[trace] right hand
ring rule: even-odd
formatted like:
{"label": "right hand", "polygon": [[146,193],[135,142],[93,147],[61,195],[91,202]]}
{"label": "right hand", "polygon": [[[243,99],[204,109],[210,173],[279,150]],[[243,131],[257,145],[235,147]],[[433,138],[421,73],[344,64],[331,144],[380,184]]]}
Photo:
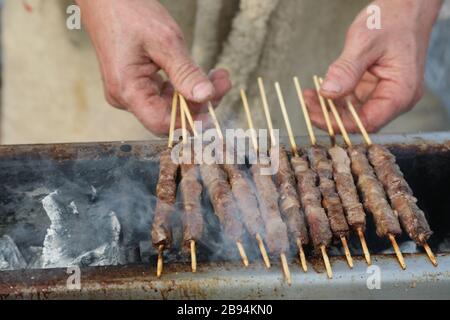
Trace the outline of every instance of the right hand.
{"label": "right hand", "polygon": [[[195,119],[199,121],[209,119],[205,102],[210,101],[216,106],[221,99],[231,88],[228,71],[222,70],[214,70],[207,76],[193,61],[185,44],[181,30],[165,8],[157,0],[76,0],[81,9],[84,23],[90,35],[98,56],[107,100],[112,106],[132,112],[147,129],[158,135],[167,134],[169,128],[172,96],[175,89],[187,99]],[[170,83],[163,80],[162,76],[158,73],[161,69],[169,76]]]}

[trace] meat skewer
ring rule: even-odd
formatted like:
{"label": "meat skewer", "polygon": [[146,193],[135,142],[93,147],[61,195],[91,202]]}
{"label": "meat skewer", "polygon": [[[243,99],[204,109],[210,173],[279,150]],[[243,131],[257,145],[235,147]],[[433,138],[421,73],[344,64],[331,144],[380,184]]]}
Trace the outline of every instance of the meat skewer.
{"label": "meat skewer", "polygon": [[[316,90],[325,120],[332,145],[328,152],[332,160],[333,168],[333,174],[336,185],[336,188],[340,197],[344,208],[348,223],[354,231],[358,234],[366,261],[368,265],[371,265],[371,257],[365,240],[364,233],[366,226],[366,218],[363,206],[360,202],[355,183],[351,171],[351,162],[345,150],[336,144],[334,130],[331,124],[329,112],[324,99],[320,93],[320,87],[318,77],[314,75],[314,81],[316,88]],[[301,92],[301,89],[298,83],[298,79],[295,79],[296,85],[299,92]],[[310,122],[309,117],[306,111],[306,117]]]}
{"label": "meat skewer", "polygon": [[[243,222],[247,230],[252,236],[256,238],[264,263],[267,268],[271,267],[270,262],[261,234],[264,231],[262,218],[258,206],[258,201],[248,180],[244,173],[237,165],[231,164],[224,164],[223,167],[228,175],[228,177],[232,192],[239,208]],[[214,123],[220,139],[223,143],[224,139],[223,133],[212,105],[210,104],[208,108]]]}
{"label": "meat skewer", "polygon": [[[281,260],[283,271],[288,284],[290,285],[292,281],[286,255],[289,249],[289,243],[287,231],[287,228],[281,217],[280,210],[278,203],[279,196],[275,184],[270,175],[265,175],[261,174],[261,170],[265,166],[261,164],[254,164],[251,169],[256,189],[259,196],[261,215],[265,225],[266,233],[268,236],[266,239],[269,251],[272,255],[279,255]],[[244,90],[241,90],[241,96],[247,119],[249,128],[254,133],[254,126],[246,94]],[[258,143],[255,135],[252,133],[252,140],[255,151],[258,152]]]}
{"label": "meat skewer", "polygon": [[[190,163],[183,163],[181,166],[181,173],[182,179],[180,183],[180,187],[183,198],[183,205],[184,209],[182,217],[183,227],[183,241],[185,248],[190,249],[191,257],[191,262],[192,272],[196,273],[197,267],[196,242],[201,238],[203,231],[204,224],[202,211],[201,198],[203,188],[199,180],[199,170],[197,165],[195,165],[193,159],[191,159]],[[181,119],[184,149],[185,147],[186,149],[187,141],[186,117],[189,117],[187,105],[185,99],[179,94],[180,101]],[[194,136],[198,135],[193,127]]]}
{"label": "meat skewer", "polygon": [[[311,142],[312,146],[308,150],[308,156],[312,169],[315,171],[319,178],[319,186],[322,196],[322,204],[326,211],[330,222],[330,228],[335,238],[341,241],[344,249],[347,262],[350,268],[353,268],[353,260],[348,246],[347,239],[349,235],[349,227],[344,212],[343,206],[340,198],[337,192],[335,183],[333,179],[333,170],[332,161],[328,158],[327,149],[317,145],[313,129],[308,132],[313,135]],[[294,80],[300,100],[305,119],[309,119],[309,114],[304,101],[299,81],[296,78],[297,81]],[[306,120],[307,124],[310,120]]]}
{"label": "meat skewer", "polygon": [[175,127],[175,122],[177,114],[178,95],[175,91],[173,98],[168,144],[168,148],[160,154],[160,169],[159,178],[157,186],[157,201],[154,219],[152,225],[152,231],[151,233],[153,245],[158,248],[157,271],[157,278],[161,277],[163,269],[163,253],[164,249],[170,246],[172,241],[172,237],[170,225],[171,217],[173,212],[176,199],[176,181],[178,168],[177,164],[173,163],[170,157],[173,145],[173,135]]}
{"label": "meat skewer", "polygon": [[[225,233],[229,238],[235,242],[245,267],[249,266],[249,261],[242,243],[242,237],[244,233],[244,229],[242,223],[236,215],[238,211],[230,186],[229,186],[226,172],[217,164],[213,164],[209,165],[201,163],[200,168],[201,177],[210,197],[211,202],[214,208],[214,212],[219,219]],[[190,112],[186,103],[182,103],[182,108],[188,119],[194,135],[198,135]]]}
{"label": "meat skewer", "polygon": [[369,149],[368,153],[370,162],[374,166],[376,174],[383,185],[389,197],[393,207],[399,215],[401,225],[411,238],[418,244],[423,246],[430,260],[434,266],[438,265],[436,258],[427,243],[427,241],[432,234],[424,213],[416,204],[417,200],[414,196],[413,192],[409,186],[396,162],[395,156],[386,148],[379,145],[373,144],[358,115],[352,103],[348,100],[347,102],[349,110],[363,135]]}
{"label": "meat skewer", "polygon": [[[406,265],[402,254],[398,245],[395,237],[402,234],[398,218],[388,202],[383,187],[377,178],[374,171],[367,158],[365,150],[361,148],[354,147],[342,122],[341,118],[333,101],[328,99],[328,103],[344,139],[349,148],[348,151],[352,164],[351,165],[353,175],[356,177],[358,187],[362,194],[364,200],[364,204],[368,211],[373,215],[377,230],[378,237],[387,237],[391,242],[397,257],[399,263],[402,269],[406,269]],[[320,85],[324,81],[319,78]]]}
{"label": "meat skewer", "polygon": [[300,195],[301,203],[305,211],[312,243],[316,249],[321,251],[327,272],[327,276],[331,279],[333,274],[326,248],[330,245],[332,239],[332,235],[329,221],[323,208],[321,202],[321,193],[316,184],[317,179],[317,175],[310,167],[306,156],[300,157],[293,133],[280,86],[277,82],[275,85],[288,134],[290,139],[293,156],[291,159],[291,164],[294,170],[295,177],[297,178],[297,184],[298,194]]}
{"label": "meat skewer", "polygon": [[[309,240],[305,215],[301,207],[296,189],[295,177],[289,161],[289,158],[285,149],[281,147],[279,149],[279,169],[275,177],[275,179],[280,195],[279,203],[282,215],[287,225],[289,233],[296,241],[299,252],[299,257],[302,268],[304,272],[307,272],[307,264],[303,246],[308,244]],[[273,135],[273,125],[270,113],[264,86],[262,78],[258,78],[258,83],[260,90],[261,97],[263,102],[263,107],[270,134],[272,147],[276,147],[277,143],[275,138]]]}

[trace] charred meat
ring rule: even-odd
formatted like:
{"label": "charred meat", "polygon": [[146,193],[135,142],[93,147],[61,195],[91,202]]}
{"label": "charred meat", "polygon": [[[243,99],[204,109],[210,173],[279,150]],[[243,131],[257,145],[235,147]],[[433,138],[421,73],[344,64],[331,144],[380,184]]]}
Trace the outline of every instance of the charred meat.
{"label": "charred meat", "polygon": [[194,164],[181,164],[181,170],[182,178],[180,185],[183,201],[183,206],[184,208],[182,216],[183,228],[183,240],[185,248],[190,249],[190,240],[198,241],[202,236],[204,224],[203,218],[201,201],[202,191],[202,186],[199,180],[198,166]]}
{"label": "charred meat", "polygon": [[170,228],[171,218],[173,212],[176,199],[176,192],[177,188],[176,181],[178,165],[172,162],[171,155],[171,149],[168,149],[160,154],[160,169],[159,178],[156,191],[157,197],[157,201],[152,228],[152,233],[151,233],[153,245],[158,246],[163,245],[168,248],[172,242],[172,236]]}
{"label": "charred meat", "polygon": [[330,222],[330,227],[334,236],[338,239],[341,237],[347,237],[349,233],[349,227],[346,220],[341,200],[336,190],[335,183],[333,179],[333,169],[332,162],[328,157],[327,151],[324,147],[318,146],[313,146],[308,149],[308,157],[310,161],[312,169],[316,172],[319,178],[319,186],[322,196],[322,204],[326,211]]}
{"label": "charred meat", "polygon": [[263,222],[258,205],[258,201],[250,182],[245,172],[236,165],[228,164],[224,164],[223,167],[227,174],[231,189],[237,204],[241,213],[241,217],[246,228],[251,235],[255,237],[258,234],[264,234]]}
{"label": "charred meat", "polygon": [[294,174],[290,164],[288,154],[284,148],[279,148],[279,169],[275,178],[280,195],[279,203],[282,215],[286,223],[290,233],[294,239],[300,239],[302,244],[308,244],[309,240],[306,224],[306,220],[305,215],[301,207],[296,189],[296,186]]}
{"label": "charred meat", "polygon": [[275,184],[272,179],[272,176],[261,174],[261,169],[264,165],[254,164],[251,169],[260,204],[260,209],[262,217],[263,218],[266,230],[266,241],[270,254],[277,255],[288,252],[289,248],[289,243],[287,231],[287,228],[281,217],[278,201],[279,196]]}
{"label": "charred meat", "polygon": [[379,237],[385,237],[389,235],[397,236],[402,233],[398,218],[387,201],[385,192],[382,185],[378,180],[372,167],[370,164],[366,154],[366,149],[363,147],[353,147],[348,150],[352,164],[351,165],[353,175],[354,175],[357,180],[357,185],[363,197],[365,208],[372,213],[376,226],[376,232]]}
{"label": "charred meat", "polygon": [[315,172],[310,169],[307,158],[303,156],[304,157],[292,157],[291,162],[297,181],[297,188],[300,195],[301,202],[305,212],[310,234],[313,244],[316,249],[320,249],[321,246],[327,246],[331,243],[332,237],[329,221],[321,204],[321,193],[317,185],[317,176]]}
{"label": "charred meat", "polygon": [[360,229],[364,231],[366,227],[366,218],[363,206],[360,201],[351,171],[351,161],[346,151],[342,148],[338,146],[335,146],[327,150],[332,160],[333,166],[333,174],[337,190],[342,202],[346,215],[348,224],[355,230]]}
{"label": "charred meat", "polygon": [[225,233],[231,241],[241,241],[244,231],[242,223],[239,219],[238,215],[238,209],[233,196],[228,180],[227,174],[219,165],[215,164],[209,165],[204,164],[200,166],[201,175],[203,182],[207,190],[216,215],[217,215]]}
{"label": "charred meat", "polygon": [[396,162],[395,156],[385,147],[378,145],[373,145],[368,149],[369,160],[374,167],[377,175],[384,187],[389,197],[392,206],[399,216],[400,222],[409,237],[419,244],[423,244],[428,240],[432,233],[424,213],[417,205],[417,200],[414,196],[412,191]]}

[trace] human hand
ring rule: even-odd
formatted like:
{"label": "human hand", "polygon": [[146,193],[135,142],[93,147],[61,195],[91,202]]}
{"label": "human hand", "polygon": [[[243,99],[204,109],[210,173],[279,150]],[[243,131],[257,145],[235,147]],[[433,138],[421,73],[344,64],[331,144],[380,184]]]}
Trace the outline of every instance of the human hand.
{"label": "human hand", "polygon": [[[372,3],[380,7],[382,30],[370,30],[367,26],[368,15],[364,9],[357,17],[348,31],[344,49],[338,60],[331,65],[321,88],[321,95],[335,100],[346,127],[351,133],[359,130],[345,107],[345,97],[349,96],[356,106],[363,122],[368,131],[373,132],[377,131],[401,114],[410,110],[421,99],[423,92],[423,85],[424,69],[430,33],[439,11],[442,0],[379,0]],[[309,106],[313,123],[318,126],[325,129],[326,125],[316,92],[312,90],[305,90],[305,98]],[[339,129],[334,122],[335,130]]]}
{"label": "human hand", "polygon": [[[193,61],[185,44],[181,30],[163,6],[157,0],[77,0],[81,10],[84,23],[90,35],[99,60],[106,98],[112,106],[132,112],[146,128],[158,135],[166,134],[169,130],[171,105],[174,88],[187,99],[194,118],[200,121],[208,119],[207,109],[205,102],[212,101],[215,106],[231,87],[228,71],[223,70],[214,70],[207,76]],[[161,69],[166,73],[170,81],[165,81],[159,72]]]}

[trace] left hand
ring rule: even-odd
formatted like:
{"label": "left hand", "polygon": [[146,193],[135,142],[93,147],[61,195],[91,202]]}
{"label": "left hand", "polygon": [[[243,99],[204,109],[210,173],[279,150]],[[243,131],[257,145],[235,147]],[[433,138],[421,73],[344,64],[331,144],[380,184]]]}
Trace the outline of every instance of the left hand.
{"label": "left hand", "polygon": [[[343,52],[336,62],[331,65],[321,89],[321,94],[325,97],[335,100],[347,129],[351,132],[357,132],[358,128],[345,107],[345,97],[349,96],[357,107],[364,125],[369,132],[376,132],[399,115],[412,109],[422,96],[423,92],[423,85],[424,69],[430,34],[441,5],[442,0],[377,0],[372,3],[379,6],[381,10],[382,30],[370,30],[367,26],[368,15],[365,9],[360,13],[350,28],[348,32]],[[315,90],[305,90],[305,98],[308,103],[313,123],[326,130],[326,125]],[[339,129],[334,122],[335,130]]]}

